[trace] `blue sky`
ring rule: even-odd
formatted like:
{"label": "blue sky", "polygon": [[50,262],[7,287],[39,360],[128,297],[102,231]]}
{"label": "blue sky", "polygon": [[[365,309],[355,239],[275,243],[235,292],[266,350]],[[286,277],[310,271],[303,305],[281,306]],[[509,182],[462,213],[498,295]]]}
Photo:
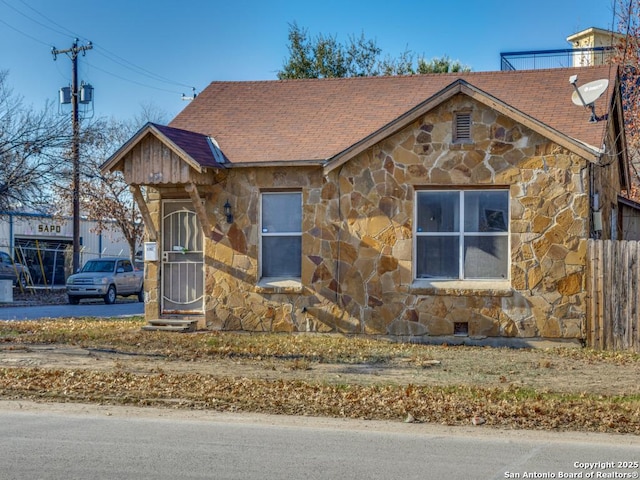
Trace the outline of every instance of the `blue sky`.
{"label": "blue sky", "polygon": [[395,2],[374,0],[325,0],[318,2],[279,0],[194,0],[190,1],[150,0],[0,0],[0,70],[9,70],[8,81],[15,93],[23,97],[25,104],[41,108],[47,99],[57,101],[58,89],[71,83],[71,60],[64,55],[53,61],[50,48],[68,49],[77,35],[82,46],[91,40],[95,48],[79,58],[79,79],[94,86],[95,115],[128,119],[140,112],[142,104],[152,104],[172,117],[186,106],[181,93],[190,94],[192,85],[199,92],[214,80],[266,80],[275,78],[287,55],[287,34],[290,23],[296,22],[313,36],[320,33],[334,36],[345,44],[352,35],[374,39],[384,53],[396,58],[405,48],[428,59],[445,55],[472,67],[473,71],[498,70],[500,52],[511,51],[568,48],[567,36],[590,27],[617,29],[612,0],[468,0],[399,0]]}

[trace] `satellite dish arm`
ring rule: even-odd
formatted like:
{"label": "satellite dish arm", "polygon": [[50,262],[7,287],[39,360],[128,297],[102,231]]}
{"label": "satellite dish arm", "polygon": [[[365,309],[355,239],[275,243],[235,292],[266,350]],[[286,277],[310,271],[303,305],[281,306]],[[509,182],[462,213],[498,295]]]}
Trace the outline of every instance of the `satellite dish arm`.
{"label": "satellite dish arm", "polygon": [[[575,82],[572,82],[573,87],[577,95],[581,101],[584,107],[586,107],[588,106],[583,97],[580,91]],[[593,105],[592,103],[591,105]]]}
{"label": "satellite dish arm", "polygon": [[587,104],[580,90],[577,86],[576,81],[578,76],[574,76],[577,78],[571,77],[570,81],[575,91],[583,106],[590,108],[591,112],[590,122],[593,123],[599,121],[595,111],[595,106],[594,102]]}

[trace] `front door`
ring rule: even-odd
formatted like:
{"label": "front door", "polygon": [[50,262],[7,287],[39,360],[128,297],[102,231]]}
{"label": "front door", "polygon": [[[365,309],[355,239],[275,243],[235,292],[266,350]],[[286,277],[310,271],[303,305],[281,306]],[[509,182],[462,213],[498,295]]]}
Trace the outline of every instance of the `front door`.
{"label": "front door", "polygon": [[162,314],[201,314],[203,310],[204,270],[203,251],[203,234],[201,226],[193,207],[190,201],[179,201],[165,200],[163,204],[162,243],[162,268],[161,272],[162,298]]}

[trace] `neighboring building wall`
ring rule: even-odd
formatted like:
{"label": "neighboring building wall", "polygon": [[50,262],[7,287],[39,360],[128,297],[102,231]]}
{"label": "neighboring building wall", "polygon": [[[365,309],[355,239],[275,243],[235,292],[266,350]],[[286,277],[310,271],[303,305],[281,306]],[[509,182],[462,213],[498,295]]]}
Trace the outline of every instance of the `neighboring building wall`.
{"label": "neighboring building wall", "polygon": [[[589,49],[601,47],[610,47],[616,45],[625,37],[618,33],[595,28],[590,28],[567,37],[567,41],[572,44],[573,48],[580,49],[582,48]],[[573,67],[582,67],[600,65],[606,64],[609,59],[615,52],[605,55],[601,52],[587,51],[582,52],[578,52],[573,55]]]}
{"label": "neighboring building wall", "polygon": [[[0,214],[0,249],[12,255],[16,261],[28,265],[31,271],[34,284],[64,284],[66,278],[71,272],[73,228],[71,219],[25,213]],[[97,223],[83,220],[80,222],[81,252],[81,264],[92,258],[108,255],[120,255],[129,256],[128,244],[121,234],[111,231],[106,231],[101,234],[96,233]]]}
{"label": "neighboring building wall", "polygon": [[[10,215],[4,214],[0,215],[0,248],[6,250],[13,247],[15,238],[28,239],[43,241],[52,241],[71,242],[73,237],[72,224],[71,219],[40,215],[15,213]],[[129,248],[128,244],[121,234],[115,231],[105,231],[100,234],[96,232],[97,226],[96,222],[81,220],[80,225],[80,235],[82,242],[83,261],[99,256],[112,255],[129,255]]]}
{"label": "neighboring building wall", "polygon": [[[623,231],[623,226],[620,221],[621,211],[619,204],[619,197],[626,173],[621,171],[619,165],[617,136],[612,127],[612,122],[608,122],[610,127],[605,138],[604,152],[597,163],[593,163],[589,166],[591,179],[589,190],[591,194],[591,210],[600,212],[601,218],[602,230],[597,230],[594,221],[591,225],[590,238],[596,238],[606,240],[619,240],[630,236],[639,235],[640,231],[632,232],[628,230]],[[628,229],[633,225],[627,225]]]}
{"label": "neighboring building wall", "polygon": [[622,235],[620,240],[633,240],[635,241],[640,240],[640,204],[632,200],[622,197],[618,197],[619,221],[622,228]]}
{"label": "neighboring building wall", "polygon": [[631,206],[623,204],[620,204],[620,214],[622,225],[622,229],[623,235],[621,240],[633,240],[637,241],[640,240],[640,235],[637,233],[640,232],[640,210],[639,206]]}
{"label": "neighboring building wall", "polygon": [[[257,331],[306,331],[409,335],[455,335],[457,323],[466,323],[469,337],[582,338],[585,318],[586,247],[590,229],[590,163],[464,95],[459,95],[384,141],[323,176],[319,167],[239,168],[228,170],[227,177],[206,190],[205,204],[213,230],[205,243],[205,315],[208,328]],[[415,191],[430,186],[461,188],[475,186],[501,186],[510,192],[510,278],[503,281],[431,282],[414,279]],[[259,209],[260,191],[301,190],[303,207],[301,281],[276,286],[259,283]],[[159,316],[157,263],[147,265],[145,285],[149,292],[146,314],[148,320]],[[452,142],[452,121],[457,111],[472,112],[472,142],[459,144]],[[160,198],[185,198],[184,189],[148,190],[152,216],[160,226]],[[601,195],[605,202],[616,188],[618,172],[610,165],[600,167],[600,183],[610,182]],[[227,225],[221,208],[227,198],[233,207],[234,222]]]}

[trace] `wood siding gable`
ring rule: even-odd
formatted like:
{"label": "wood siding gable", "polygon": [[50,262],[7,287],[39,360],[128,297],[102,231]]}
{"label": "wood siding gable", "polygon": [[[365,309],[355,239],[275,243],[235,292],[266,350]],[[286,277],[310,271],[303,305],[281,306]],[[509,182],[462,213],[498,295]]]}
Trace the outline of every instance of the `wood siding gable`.
{"label": "wood siding gable", "polygon": [[188,162],[165,143],[153,135],[147,135],[134,145],[132,149],[123,157],[122,168],[125,180],[128,184],[151,185],[171,185],[192,183],[197,184],[207,184],[213,182],[213,174],[207,174],[206,170],[194,169],[193,164]]}

